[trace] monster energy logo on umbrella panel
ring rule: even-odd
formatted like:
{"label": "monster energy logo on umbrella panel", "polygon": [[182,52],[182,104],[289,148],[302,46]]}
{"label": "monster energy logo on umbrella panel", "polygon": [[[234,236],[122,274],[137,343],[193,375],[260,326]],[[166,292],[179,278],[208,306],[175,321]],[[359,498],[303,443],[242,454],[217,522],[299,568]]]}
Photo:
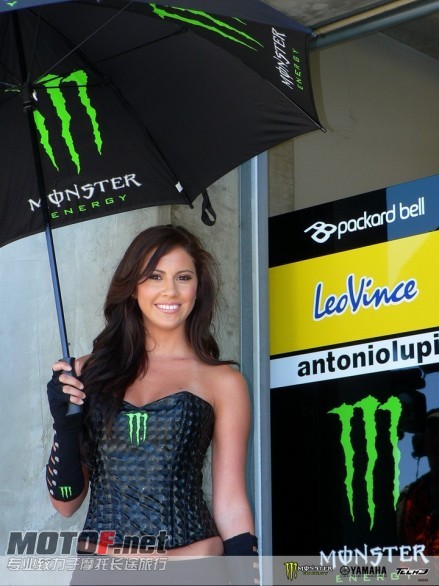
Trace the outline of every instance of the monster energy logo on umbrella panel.
{"label": "monster energy logo on umbrella panel", "polygon": [[[200,27],[217,34],[229,40],[238,44],[243,45],[253,50],[256,50],[263,45],[244,31],[237,28],[203,11],[194,10],[175,7],[158,6],[155,4],[151,4],[154,13],[161,18],[166,18],[189,24],[190,25]],[[239,23],[245,27],[245,22],[239,19],[235,18],[236,23]]]}
{"label": "monster energy logo on umbrella panel", "polygon": [[400,400],[396,397],[391,397],[384,403],[380,404],[374,396],[368,396],[352,405],[344,404],[331,410],[327,413],[338,415],[342,426],[340,440],[344,451],[346,471],[345,483],[351,518],[355,522],[354,509],[353,481],[355,469],[354,463],[355,451],[351,441],[352,421],[355,409],[361,410],[363,419],[366,444],[367,465],[365,474],[365,478],[370,524],[372,530],[375,520],[374,481],[374,471],[378,456],[376,445],[377,439],[377,428],[376,415],[378,410],[390,412],[390,424],[388,430],[394,464],[393,477],[393,500],[395,508],[399,495],[399,464],[401,456],[397,443],[398,439],[397,427],[402,413],[402,406]]}
{"label": "monster energy logo on umbrella panel", "polygon": [[147,436],[147,424],[148,414],[144,412],[132,412],[130,413],[126,413],[128,420],[128,425],[129,439],[132,444],[138,445],[142,442],[146,440]]}
{"label": "monster energy logo on umbrella panel", "polygon": [[[70,83],[77,87],[77,91],[78,97],[90,121],[90,131],[92,133],[97,152],[101,155],[102,147],[102,139],[97,118],[97,114],[95,109],[92,105],[87,90],[88,77],[85,71],[81,70],[77,70],[66,76],[62,77],[50,74],[40,79],[39,83],[45,87],[61,124],[61,135],[70,154],[71,159],[79,174],[81,170],[80,156],[76,149],[75,143],[71,131],[71,125],[72,117],[67,108],[67,104],[61,88],[61,83]],[[40,141],[47,155],[55,168],[60,171],[50,139],[50,134],[46,122],[46,118],[37,108],[34,112],[35,124],[40,137]]]}

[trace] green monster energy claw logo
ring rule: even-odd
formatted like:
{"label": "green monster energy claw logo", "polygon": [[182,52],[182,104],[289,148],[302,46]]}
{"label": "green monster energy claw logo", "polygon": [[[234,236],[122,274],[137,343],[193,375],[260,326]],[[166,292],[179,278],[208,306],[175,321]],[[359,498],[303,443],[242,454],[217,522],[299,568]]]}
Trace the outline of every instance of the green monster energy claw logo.
{"label": "green monster energy claw logo", "polygon": [[298,562],[284,562],[286,575],[287,579],[291,581],[295,579],[297,579],[298,573]]}
{"label": "green monster energy claw logo", "polygon": [[60,486],[59,489],[62,498],[68,498],[72,496],[72,490],[71,486],[67,485],[63,486]]}
{"label": "green monster energy claw logo", "polygon": [[[231,41],[242,45],[254,50],[258,50],[258,47],[264,47],[261,43],[249,35],[244,31],[234,27],[227,23],[214,17],[206,12],[197,10],[193,10],[176,7],[157,6],[156,4],[151,4],[153,12],[162,19],[170,19],[185,23],[189,25],[200,27],[215,33]],[[235,17],[235,21],[245,26],[245,22]]]}
{"label": "green monster energy claw logo", "polygon": [[372,530],[375,519],[374,482],[374,470],[378,455],[376,447],[377,434],[376,415],[378,410],[388,411],[390,415],[389,440],[391,445],[394,464],[393,481],[393,499],[395,508],[399,494],[399,464],[401,456],[398,446],[398,438],[397,427],[402,411],[401,401],[396,397],[391,397],[382,405],[374,396],[368,396],[352,405],[343,404],[327,413],[339,415],[341,426],[341,443],[344,451],[346,470],[345,484],[351,517],[355,521],[353,506],[354,502],[353,487],[355,450],[351,442],[352,420],[355,408],[361,410],[363,418],[366,444],[367,464],[365,476],[370,526]]}
{"label": "green monster energy claw logo", "polygon": [[[38,83],[44,86],[52,103],[56,113],[61,123],[61,134],[68,150],[72,161],[76,168],[79,175],[81,168],[80,159],[71,131],[71,125],[72,117],[67,109],[65,97],[61,88],[61,83],[69,83],[77,86],[77,92],[80,102],[83,106],[91,124],[91,129],[98,154],[101,154],[102,148],[102,140],[97,119],[96,110],[92,105],[87,92],[87,87],[88,77],[85,71],[81,70],[77,70],[64,77],[62,77],[50,74],[38,80]],[[40,136],[40,141],[45,151],[55,168],[59,171],[59,167],[57,163],[53,149],[51,145],[49,131],[46,124],[46,119],[40,111],[34,109],[34,117],[36,128]]]}
{"label": "green monster energy claw logo", "polygon": [[142,442],[146,440],[147,436],[147,424],[148,414],[143,412],[135,412],[133,413],[126,413],[128,420],[128,424],[129,438],[131,443],[138,445]]}

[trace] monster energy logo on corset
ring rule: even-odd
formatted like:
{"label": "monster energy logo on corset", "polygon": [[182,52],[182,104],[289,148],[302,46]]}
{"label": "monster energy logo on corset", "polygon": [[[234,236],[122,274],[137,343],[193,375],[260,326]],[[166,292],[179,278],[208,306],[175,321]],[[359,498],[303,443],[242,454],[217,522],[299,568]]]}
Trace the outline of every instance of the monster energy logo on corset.
{"label": "monster energy logo on corset", "polygon": [[350,512],[353,521],[355,521],[353,508],[354,500],[353,490],[354,464],[355,451],[351,441],[352,421],[355,409],[361,410],[363,419],[366,444],[367,465],[365,474],[365,478],[370,524],[372,530],[375,520],[374,483],[374,470],[378,455],[376,447],[377,431],[376,414],[378,410],[388,411],[390,416],[389,435],[389,441],[391,445],[394,464],[393,493],[393,499],[395,508],[399,494],[399,464],[401,455],[397,444],[398,440],[397,428],[402,411],[401,401],[396,397],[391,397],[382,405],[374,396],[368,396],[352,405],[344,404],[328,412],[339,416],[341,424],[341,443],[344,451],[346,471],[345,483]]}
{"label": "monster energy logo on corset", "polygon": [[147,424],[148,414],[143,412],[135,412],[133,413],[126,413],[128,420],[128,424],[129,438],[131,443],[138,445],[142,442],[146,440],[147,436]]}
{"label": "monster energy logo on corset", "polygon": [[[151,4],[152,9],[155,14],[161,18],[175,20],[194,26],[200,27],[217,34],[231,41],[249,48],[253,50],[258,50],[258,46],[263,47],[261,43],[249,35],[243,30],[236,28],[228,23],[218,19],[204,11],[194,10],[175,7],[158,6],[155,4]],[[237,18],[233,19],[242,26],[245,26],[245,22]]]}
{"label": "monster energy logo on corset", "polygon": [[71,486],[65,485],[67,486],[60,486],[59,489],[62,498],[68,498],[72,496],[72,490]]}
{"label": "monster energy logo on corset", "polygon": [[[71,131],[71,125],[72,117],[67,109],[65,97],[61,88],[61,83],[74,83],[77,87],[77,91],[80,102],[83,106],[86,114],[90,120],[91,130],[98,153],[101,154],[102,146],[102,140],[97,120],[96,111],[92,105],[87,92],[87,87],[88,77],[85,71],[81,70],[77,70],[64,77],[62,77],[50,74],[40,79],[39,83],[46,87],[48,95],[54,107],[56,113],[61,123],[61,134],[68,150],[72,161],[76,168],[79,175],[81,169],[80,158],[75,145]],[[39,110],[34,110],[34,118],[37,130],[40,136],[40,141],[45,151],[55,168],[59,171],[59,169],[50,140],[49,132],[44,115]]]}

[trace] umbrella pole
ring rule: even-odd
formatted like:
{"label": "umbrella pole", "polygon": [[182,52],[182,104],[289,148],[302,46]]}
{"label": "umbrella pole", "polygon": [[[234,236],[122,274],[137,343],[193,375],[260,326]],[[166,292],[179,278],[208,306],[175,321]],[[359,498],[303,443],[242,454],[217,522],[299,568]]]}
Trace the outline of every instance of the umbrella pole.
{"label": "umbrella pole", "polygon": [[[17,52],[21,69],[21,73],[23,81],[21,88],[21,92],[23,103],[23,108],[27,118],[30,135],[30,140],[33,152],[33,157],[37,181],[38,192],[40,199],[40,204],[43,216],[45,228],[45,232],[49,261],[60,335],[63,358],[68,364],[72,365],[74,359],[70,357],[69,347],[65,322],[58,271],[50,221],[50,214],[47,201],[43,169],[40,154],[34,117],[35,100],[32,94],[32,90],[30,80],[30,75],[27,69],[18,17],[15,11],[12,15],[16,38]],[[68,403],[67,415],[73,415],[81,412],[83,408],[79,405]]]}
{"label": "umbrella pole", "polygon": [[[34,160],[40,203],[45,225],[45,232],[49,261],[60,335],[63,358],[63,360],[72,366],[74,359],[70,357],[68,341],[59,278],[55,250],[50,222],[50,216],[45,189],[44,175],[41,161],[36,132],[33,111],[35,107],[35,102],[31,94],[30,83],[25,83],[22,88],[23,107],[27,117],[32,147],[34,156]],[[67,410],[67,415],[74,415],[82,412],[82,407],[69,402]]]}
{"label": "umbrella pole", "polygon": [[22,87],[23,107],[27,117],[34,158],[34,162],[41,208],[45,226],[45,234],[54,295],[61,341],[62,352],[64,359],[69,359],[69,347],[65,322],[61,292],[55,250],[50,222],[50,216],[45,189],[44,177],[34,122],[33,111],[35,107],[34,99],[32,97],[29,84]]}
{"label": "umbrella pole", "polygon": [[27,118],[30,135],[30,139],[33,152],[33,157],[37,181],[38,194],[40,198],[40,204],[44,220],[46,240],[49,258],[56,308],[61,339],[61,345],[64,358],[69,358],[69,350],[61,294],[55,251],[53,241],[50,220],[50,215],[47,202],[43,170],[40,155],[34,117],[35,100],[32,94],[30,79],[30,75],[27,70],[19,21],[17,13],[15,11],[12,16],[16,40],[16,45],[17,51],[23,83],[21,87],[21,92],[23,104],[23,108]]}
{"label": "umbrella pole", "polygon": [[59,329],[62,352],[63,357],[66,359],[70,357],[68,340],[64,316],[64,313],[62,300],[56,258],[52,236],[52,232],[50,226],[46,225],[45,229],[45,233],[51,273],[52,282]]}

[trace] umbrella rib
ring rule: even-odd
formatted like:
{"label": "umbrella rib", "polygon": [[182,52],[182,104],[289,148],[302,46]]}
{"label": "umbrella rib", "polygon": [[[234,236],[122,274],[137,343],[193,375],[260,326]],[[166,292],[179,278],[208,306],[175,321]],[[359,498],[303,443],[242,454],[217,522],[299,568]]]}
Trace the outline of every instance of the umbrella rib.
{"label": "umbrella rib", "polygon": [[188,32],[188,29],[182,28],[173,32],[162,37],[158,38],[154,40],[131,48],[125,51],[118,52],[113,54],[109,57],[99,60],[99,63],[103,63],[107,60],[116,58],[136,51],[143,48],[148,47],[156,43],[161,42],[179,34]]}
{"label": "umbrella rib", "polygon": [[[134,3],[134,0],[130,0],[126,5],[119,9],[117,13],[112,16],[105,22],[86,37],[79,43],[75,46],[67,53],[60,59],[56,62],[40,77],[44,77],[47,75],[56,67],[71,55],[80,49],[81,46],[94,36],[116,18],[132,4]],[[47,25],[56,30],[54,27],[43,18]],[[57,31],[60,35],[60,31]]]}
{"label": "umbrella rib", "polygon": [[295,102],[294,100],[285,94],[281,92],[279,88],[278,88],[269,80],[265,77],[264,78],[267,83],[268,83],[284,96],[287,99],[305,116],[316,125],[319,129],[325,133],[327,132],[326,128],[321,125],[319,121],[315,119]]}
{"label": "umbrella rib", "polygon": [[[191,210],[193,205],[185,189],[181,184],[173,170],[168,163],[162,151],[144,124],[138,117],[133,110],[131,106],[127,101],[118,87],[112,82],[108,82],[110,86],[116,94],[128,113],[136,122],[143,132],[151,141],[161,158],[163,163],[174,178],[176,188],[184,197]],[[102,73],[102,76],[105,80],[105,77]]]}
{"label": "umbrella rib", "polygon": [[[127,9],[135,1],[132,0],[122,8],[114,15],[110,18],[91,34],[80,42],[79,44],[75,46],[58,61],[51,66],[45,73],[40,76],[40,78],[47,75],[56,67],[76,51],[86,42],[106,26],[123,11]],[[27,70],[27,78],[26,82],[29,82],[32,69],[32,64],[36,54],[36,47],[41,19],[44,20],[45,24],[65,38],[60,31],[55,28],[41,16],[41,6],[37,10],[33,9],[29,9],[29,11],[36,15],[37,25],[33,46],[31,62]],[[0,85],[6,85],[12,87],[16,87],[20,85],[20,81],[10,69],[3,63],[2,66],[8,74],[16,80],[16,85],[12,84],[6,84],[6,82],[0,82]]]}
{"label": "umbrella rib", "polygon": [[[30,83],[32,67],[36,55],[37,39],[38,41],[40,27],[41,19],[39,16],[37,19],[37,25],[35,31],[33,43],[33,48],[31,54],[31,60],[29,66],[28,65],[26,84]],[[40,6],[39,12],[41,12],[41,8]]]}
{"label": "umbrella rib", "polygon": [[15,79],[16,83],[15,84],[4,82],[0,82],[0,85],[13,88],[17,88],[20,84],[20,81],[10,68],[8,67],[3,63],[1,65],[5,72]]}
{"label": "umbrella rib", "polygon": [[[35,56],[36,50],[36,46],[39,30],[40,16],[37,19],[37,26],[35,32],[33,44],[33,48],[31,54],[31,62],[26,71],[26,79],[20,80],[6,64],[2,63],[2,66],[7,73],[16,81],[15,85],[10,83],[0,82],[0,85],[11,87],[19,87],[22,83],[27,84],[29,83],[31,74],[32,67],[32,63]],[[11,15],[14,28],[15,30],[16,26],[15,23],[19,16],[18,12],[16,12]],[[41,7],[38,10],[39,13],[41,11]]]}

